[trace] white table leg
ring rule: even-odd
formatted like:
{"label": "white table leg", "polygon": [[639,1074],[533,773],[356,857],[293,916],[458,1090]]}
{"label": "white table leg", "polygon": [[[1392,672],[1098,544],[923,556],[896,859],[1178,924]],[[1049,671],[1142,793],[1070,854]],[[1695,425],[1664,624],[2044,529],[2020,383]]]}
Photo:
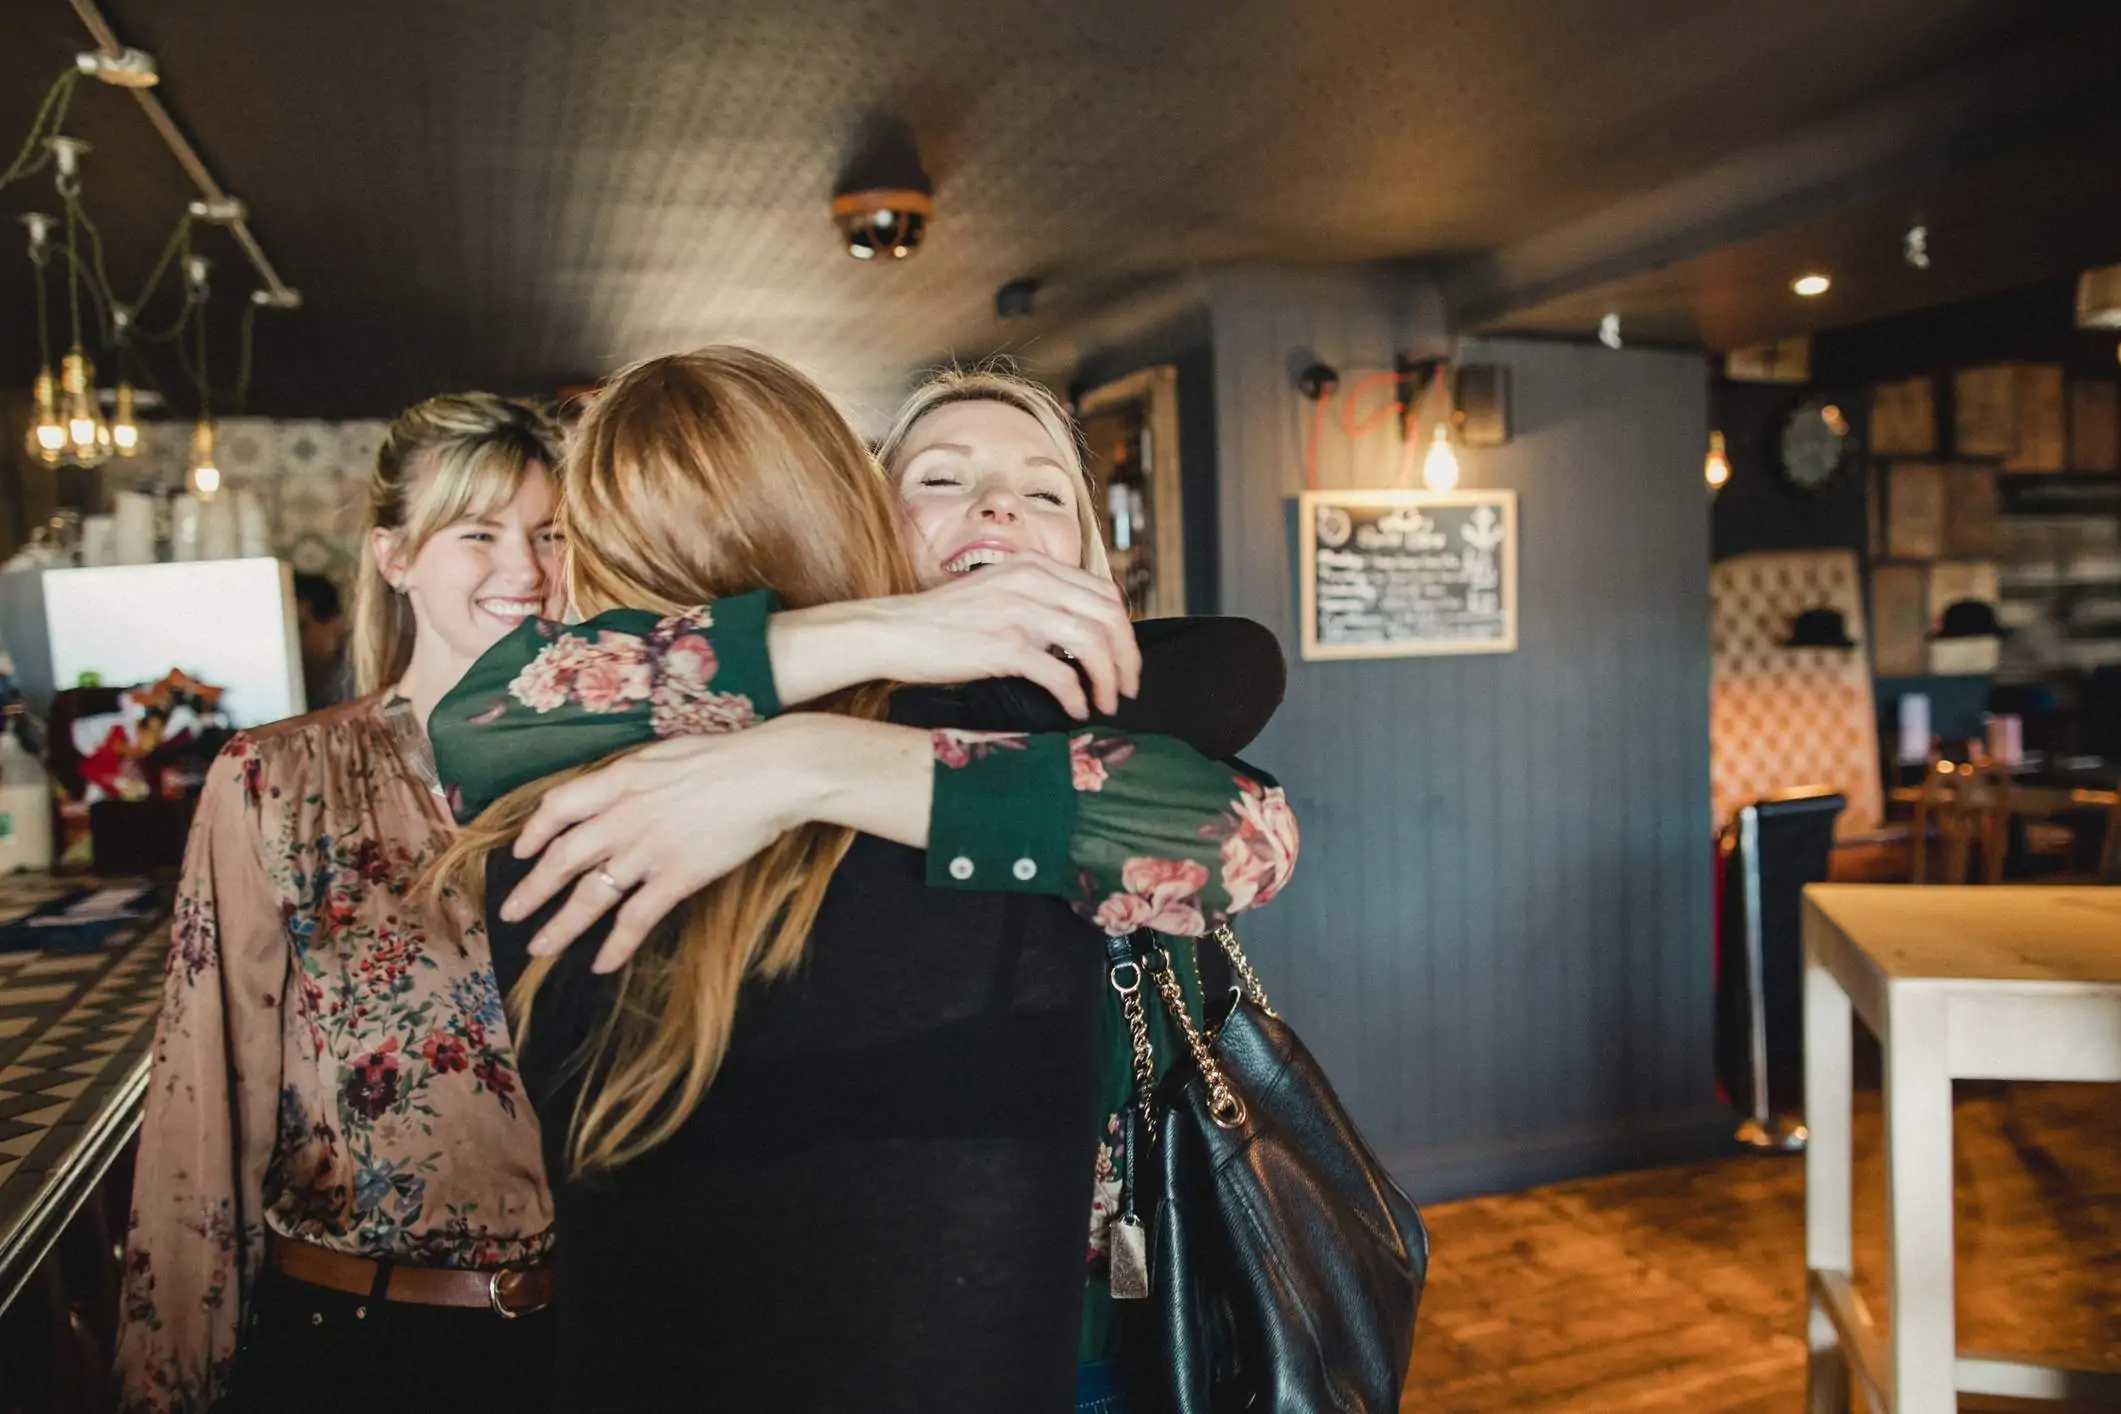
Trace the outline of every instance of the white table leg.
{"label": "white table leg", "polygon": [[1888,1020],[1884,1049],[1890,1285],[1890,1349],[1896,1414],[1953,1414],[1957,1407],[1954,1287],[1954,1185],[1951,1100],[1946,1009],[1940,1000],[1924,994],[1919,983],[1909,986],[1888,984]]}
{"label": "white table leg", "polygon": [[[1808,1269],[1847,1273],[1852,1269],[1851,1226],[1852,1012],[1850,998],[1819,958],[1809,917],[1805,928],[1804,1037],[1805,1119],[1809,1135],[1805,1153],[1806,1191],[1806,1257]],[[1816,1295],[1810,1303],[1806,1414],[1848,1414],[1851,1402],[1849,1365],[1833,1324]]]}

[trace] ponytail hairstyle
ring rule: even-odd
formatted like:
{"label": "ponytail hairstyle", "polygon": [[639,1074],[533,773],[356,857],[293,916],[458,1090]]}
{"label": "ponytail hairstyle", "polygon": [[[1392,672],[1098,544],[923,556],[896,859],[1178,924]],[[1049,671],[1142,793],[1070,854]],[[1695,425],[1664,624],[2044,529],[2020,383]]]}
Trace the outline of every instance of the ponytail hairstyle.
{"label": "ponytail hairstyle", "polygon": [[393,534],[396,558],[408,562],[436,532],[460,520],[492,514],[512,500],[532,466],[558,475],[562,440],[558,427],[530,404],[482,393],[438,395],[405,409],[388,428],[368,482],[366,519],[354,603],[350,650],[358,693],[365,694],[397,682],[411,662],[415,625],[409,602],[392,587],[377,556],[375,529]]}
{"label": "ponytail hairstyle", "polygon": [[969,370],[950,368],[933,375],[912,393],[902,406],[878,448],[878,459],[893,482],[893,495],[905,447],[919,421],[943,407],[966,402],[996,402],[1023,412],[1040,425],[1076,482],[1078,518],[1081,526],[1082,560],[1080,568],[1109,582],[1113,578],[1085,464],[1081,437],[1068,410],[1052,392],[1040,384],[998,368],[982,367]]}
{"label": "ponytail hairstyle", "polygon": [[[824,393],[795,369],[765,354],[730,345],[639,362],[615,374],[588,403],[571,441],[556,518],[568,537],[568,588],[585,617],[623,606],[673,615],[728,595],[765,586],[788,608],[913,592],[918,584],[900,535],[901,511],[872,457]],[[748,979],[784,977],[800,964],[827,886],[854,832],[813,823],[792,831],[682,904],[618,975],[618,998],[579,1058],[586,1077],[569,1136],[570,1170],[579,1173],[618,1167],[667,1140],[697,1106],[727,1050],[741,988]],[[501,797],[458,833],[429,879],[480,898],[488,856],[509,846],[548,790],[601,761],[536,780]],[[517,1044],[526,1046],[532,1005],[552,963],[535,958],[508,998]],[[828,698],[819,708],[873,720],[883,717],[888,689],[871,683]]]}

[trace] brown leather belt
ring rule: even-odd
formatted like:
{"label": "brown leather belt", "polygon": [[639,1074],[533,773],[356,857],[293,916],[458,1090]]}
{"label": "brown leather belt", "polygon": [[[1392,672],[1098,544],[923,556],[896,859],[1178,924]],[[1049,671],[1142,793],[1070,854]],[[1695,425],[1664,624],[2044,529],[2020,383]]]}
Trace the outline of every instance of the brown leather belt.
{"label": "brown leather belt", "polygon": [[[490,1309],[506,1320],[544,1309],[551,1302],[556,1284],[556,1267],[550,1260],[529,1267],[471,1270],[391,1265],[381,1298],[407,1304]],[[381,1265],[375,1261],[270,1234],[266,1264],[297,1281],[345,1293],[365,1296],[376,1294]]]}

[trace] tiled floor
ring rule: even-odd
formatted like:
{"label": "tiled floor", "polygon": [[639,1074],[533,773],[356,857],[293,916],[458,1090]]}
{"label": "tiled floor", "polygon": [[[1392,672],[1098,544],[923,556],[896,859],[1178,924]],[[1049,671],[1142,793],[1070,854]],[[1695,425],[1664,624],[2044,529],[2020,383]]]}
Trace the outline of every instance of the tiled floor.
{"label": "tiled floor", "polygon": [[[1474,1414],[1500,1410],[1548,1410],[1579,1414],[1794,1414],[1804,1408],[1805,1324],[1802,1159],[1748,1156],[1702,1165],[1614,1177],[1432,1208],[1433,1263],[1404,1411]],[[1961,1347],[2121,1361],[2121,1088],[2065,1085],[1961,1086],[1957,1117],[1959,1327]],[[1884,1317],[1883,1158],[1875,1096],[1859,1096],[1855,1179],[1858,1285],[1875,1314]]]}

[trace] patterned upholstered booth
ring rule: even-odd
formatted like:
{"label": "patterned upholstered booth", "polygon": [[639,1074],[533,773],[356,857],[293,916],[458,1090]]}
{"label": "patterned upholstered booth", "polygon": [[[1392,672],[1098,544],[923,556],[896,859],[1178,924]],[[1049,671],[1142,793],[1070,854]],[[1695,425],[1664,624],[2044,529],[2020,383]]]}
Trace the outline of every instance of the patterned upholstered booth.
{"label": "patterned upholstered booth", "polygon": [[[1864,608],[1855,553],[1841,550],[1757,553],[1724,560],[1712,568],[1711,782],[1714,816],[1720,830],[1746,803],[1803,786],[1827,785],[1846,799],[1836,832],[1843,839],[1875,833],[1883,819],[1882,784]],[[1841,613],[1854,648],[1785,648],[1792,623],[1802,612],[1824,608]]]}

